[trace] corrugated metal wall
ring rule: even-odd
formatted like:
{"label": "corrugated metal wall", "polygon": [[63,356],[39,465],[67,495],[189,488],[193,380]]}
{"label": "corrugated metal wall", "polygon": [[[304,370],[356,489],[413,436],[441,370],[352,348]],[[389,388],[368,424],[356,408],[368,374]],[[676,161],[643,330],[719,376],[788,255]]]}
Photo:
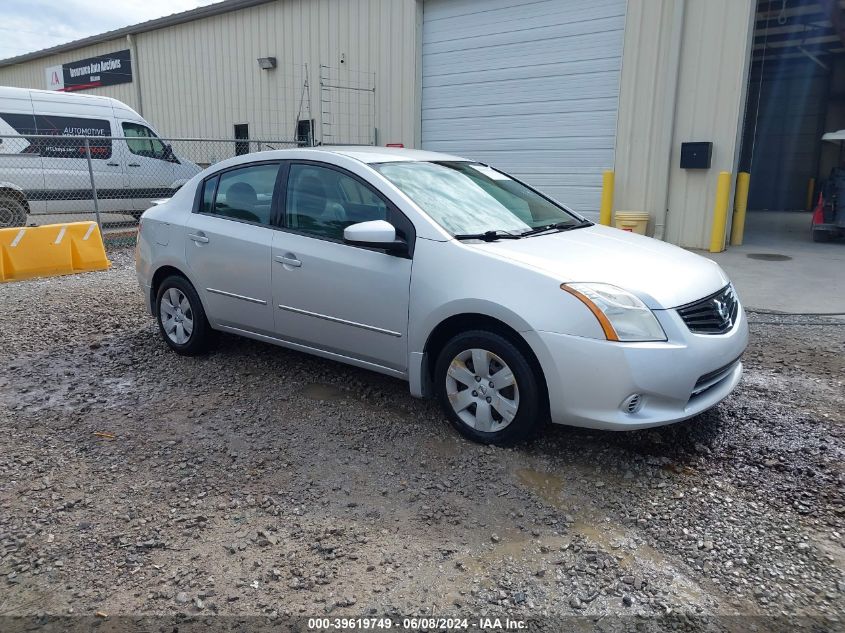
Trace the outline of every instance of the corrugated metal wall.
{"label": "corrugated metal wall", "polygon": [[[710,239],[718,173],[724,170],[735,174],[739,159],[738,152],[746,94],[755,3],[751,0],[686,0],[676,105],[672,153],[670,158],[669,201],[665,236],[667,241],[687,247],[706,248]],[[713,154],[711,170],[680,170],[680,148],[683,141],[713,141]]]}
{"label": "corrugated metal wall", "polygon": [[[616,210],[649,211],[656,236],[686,247],[706,248],[709,244],[718,174],[722,170],[736,173],[739,142],[747,83],[755,0],[676,0],[670,3],[653,0],[628,0],[628,19],[626,30],[616,158],[617,194],[614,204]],[[705,170],[683,170],[679,168],[681,144],[686,141],[713,141],[712,168]]]}
{"label": "corrugated metal wall", "polygon": [[680,39],[683,20],[683,2],[652,2],[648,0],[629,0],[625,34],[624,61],[621,79],[615,162],[615,209],[649,212],[650,218],[649,234],[662,240],[665,227],[664,217],[668,193],[669,162],[673,140],[673,123],[681,44]]}
{"label": "corrugated metal wall", "polygon": [[[443,105],[463,107],[474,121],[482,89],[426,74],[427,102],[422,106],[423,0],[278,0],[274,2],[135,36],[144,115],[166,136],[233,136],[233,124],[249,122],[251,138],[291,136],[303,77],[301,67],[308,63],[313,118],[320,120],[319,64],[375,73],[374,121],[379,130],[377,141],[419,145],[422,120],[428,126],[435,117],[433,96],[444,95]],[[527,55],[526,82],[557,84],[542,77],[544,69],[569,65],[573,74],[581,66],[599,72],[619,72],[600,65],[618,63],[624,23],[624,47],[616,133],[606,141],[611,158],[616,147],[617,194],[615,209],[648,210],[656,227],[666,227],[658,236],[688,247],[708,246],[718,171],[736,171],[755,0],[598,0],[594,2],[535,0],[508,18],[523,23],[545,6],[559,4],[564,19],[581,11],[586,18],[543,45],[563,45],[570,35],[585,45],[568,49],[566,55],[544,60],[540,44],[529,41],[516,57]],[[489,142],[497,145],[489,159],[519,174],[526,170],[505,164],[503,159],[540,154],[514,152],[515,144],[526,143],[535,151],[561,139],[543,139],[541,117],[556,112],[548,100],[538,99],[499,118]],[[44,68],[129,47],[123,39],[0,69],[0,84],[45,87]],[[594,160],[596,147],[587,147],[574,139],[564,139],[575,160],[590,165],[590,174],[575,173],[568,182],[559,168],[548,175],[548,181],[532,180],[542,188],[561,186],[582,187],[594,200],[598,191],[597,170],[610,160]],[[444,71],[446,75],[482,79],[496,85],[518,60],[500,56],[505,66],[489,65],[486,51],[461,51]],[[586,94],[584,86],[572,84],[572,97],[587,102],[584,96],[614,102],[610,110],[596,103],[583,127],[593,139],[613,134],[611,119],[595,112],[616,112],[616,93]],[[680,143],[692,140],[714,141],[713,167],[705,172],[678,169]],[[481,5],[488,13],[517,4],[517,0],[431,0],[431,6],[455,15]],[[467,35],[491,33],[507,49],[508,25],[494,20],[482,25],[472,18],[453,34],[457,39],[478,40]],[[444,137],[430,137],[434,148],[466,152],[460,124]],[[134,83],[93,90],[136,106]],[[488,97],[488,103],[502,108],[524,94],[525,85]],[[586,19],[601,9],[608,13],[599,19],[613,28],[578,33],[594,20]],[[275,55],[279,67],[272,71],[259,71],[255,58]],[[447,42],[450,34],[427,31],[426,46]],[[469,154],[487,158],[479,145]],[[579,204],[571,194],[556,192],[561,197]],[[558,112],[561,121],[578,113]],[[589,59],[591,36],[596,55]]]}
{"label": "corrugated metal wall", "polygon": [[[293,138],[305,78],[304,65],[308,64],[311,110],[319,130],[321,115],[320,64],[336,68],[353,78],[360,72],[374,74],[374,123],[378,130],[378,142],[402,142],[411,147],[417,138],[417,49],[419,8],[415,0],[282,0],[136,35],[137,63],[132,63],[136,82],[140,80],[143,114],[165,136],[233,137],[233,124],[248,123],[251,138]],[[123,39],[0,69],[0,85],[45,88],[44,68],[129,47]],[[134,83],[95,89],[87,92],[113,97],[137,108]],[[278,68],[260,71],[256,59],[276,56]]]}
{"label": "corrugated metal wall", "polygon": [[[46,89],[46,68],[53,66],[111,53],[129,48],[129,44],[125,38],[115,40],[81,48],[74,51],[70,51],[15,65],[0,68],[0,85],[7,86]],[[131,107],[136,108],[135,88],[133,83],[125,83],[93,89],[82,94],[93,94],[115,98],[125,103]],[[133,59],[133,73],[135,72]]]}

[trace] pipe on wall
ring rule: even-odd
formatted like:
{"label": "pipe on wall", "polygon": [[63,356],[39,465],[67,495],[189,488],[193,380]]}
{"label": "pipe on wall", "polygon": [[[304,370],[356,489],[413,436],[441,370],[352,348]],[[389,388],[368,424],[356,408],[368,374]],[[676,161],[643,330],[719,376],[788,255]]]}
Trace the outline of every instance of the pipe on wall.
{"label": "pipe on wall", "polygon": [[682,36],[685,14],[686,0],[677,0],[674,4],[674,11],[671,37],[669,47],[669,59],[673,60],[673,68],[671,69],[672,85],[665,98],[671,98],[671,115],[668,122],[670,133],[669,161],[666,167],[666,183],[663,204],[658,211],[654,221],[654,227],[653,238],[664,240],[668,212],[670,191],[669,183],[672,166],[672,149],[671,145],[674,141],[674,130],[677,111],[678,91],[681,62]]}
{"label": "pipe on wall", "polygon": [[138,59],[135,38],[131,33],[126,35],[126,39],[130,52],[132,67],[134,89],[135,93],[135,110],[143,117],[143,109],[141,85],[140,72],[140,65]]}

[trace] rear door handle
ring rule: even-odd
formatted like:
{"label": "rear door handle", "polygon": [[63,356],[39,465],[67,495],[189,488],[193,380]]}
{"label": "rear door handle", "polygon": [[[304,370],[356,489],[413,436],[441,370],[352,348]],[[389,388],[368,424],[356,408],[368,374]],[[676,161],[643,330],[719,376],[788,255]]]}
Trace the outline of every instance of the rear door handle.
{"label": "rear door handle", "polygon": [[291,254],[286,256],[275,256],[274,260],[286,266],[297,267],[301,267],[302,263],[301,261],[297,259],[294,255]]}
{"label": "rear door handle", "polygon": [[128,163],[128,166],[133,167],[139,167],[142,166],[138,163]]}
{"label": "rear door handle", "polygon": [[203,235],[197,234],[188,234],[188,238],[198,243],[207,243],[209,242],[209,238]]}
{"label": "rear door handle", "polygon": [[109,166],[119,166],[119,163],[113,162],[109,162],[105,164]]}

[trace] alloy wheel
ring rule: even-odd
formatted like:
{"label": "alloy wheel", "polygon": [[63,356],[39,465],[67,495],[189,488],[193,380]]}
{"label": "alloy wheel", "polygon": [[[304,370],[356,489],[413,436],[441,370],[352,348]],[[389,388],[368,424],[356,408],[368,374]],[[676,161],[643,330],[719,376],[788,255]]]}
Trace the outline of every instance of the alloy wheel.
{"label": "alloy wheel", "polygon": [[162,294],[160,305],[160,314],[162,326],[167,337],[176,344],[183,345],[189,341],[194,328],[194,317],[192,308],[186,295],[179,288],[172,287]]}
{"label": "alloy wheel", "polygon": [[519,390],[514,374],[505,362],[497,355],[487,350],[476,348],[461,351],[451,362],[446,374],[446,391],[450,405],[458,417],[469,427],[479,432],[497,432],[508,426],[516,416],[519,406]]}

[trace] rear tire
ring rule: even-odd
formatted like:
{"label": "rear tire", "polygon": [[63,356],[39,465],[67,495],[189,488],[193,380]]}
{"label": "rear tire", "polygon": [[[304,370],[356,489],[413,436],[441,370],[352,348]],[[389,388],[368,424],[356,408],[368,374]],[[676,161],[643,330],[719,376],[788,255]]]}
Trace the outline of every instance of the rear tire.
{"label": "rear tire", "polygon": [[524,353],[508,339],[493,332],[476,330],[458,334],[445,344],[436,361],[434,375],[436,397],[452,425],[467,438],[483,444],[510,445],[534,436],[544,423],[546,408],[544,402],[545,394],[541,386],[541,379]]}
{"label": "rear tire", "polygon": [[27,210],[25,206],[17,197],[7,194],[0,194],[0,228],[10,228],[21,227],[26,225]]}
{"label": "rear tire", "polygon": [[213,331],[208,322],[198,294],[189,281],[180,275],[171,275],[162,281],[156,295],[155,311],[160,333],[164,341],[172,350],[181,355],[194,356],[207,352],[213,340]]}

